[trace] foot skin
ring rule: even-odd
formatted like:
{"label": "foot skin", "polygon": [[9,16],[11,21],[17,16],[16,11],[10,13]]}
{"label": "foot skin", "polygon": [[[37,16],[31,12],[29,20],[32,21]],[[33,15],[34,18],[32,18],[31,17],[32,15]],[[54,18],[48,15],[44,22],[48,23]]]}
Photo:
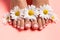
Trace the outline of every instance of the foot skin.
{"label": "foot skin", "polygon": [[[48,21],[48,19],[46,20],[42,18],[38,17],[37,20],[38,20],[38,24],[39,28],[37,29],[42,30],[46,25],[47,27]],[[49,0],[33,0],[33,5],[37,6],[35,7],[40,7],[40,5],[49,4]]]}
{"label": "foot skin", "polygon": [[33,5],[37,6],[35,7],[40,7],[40,5],[49,4],[49,0],[33,0]]}

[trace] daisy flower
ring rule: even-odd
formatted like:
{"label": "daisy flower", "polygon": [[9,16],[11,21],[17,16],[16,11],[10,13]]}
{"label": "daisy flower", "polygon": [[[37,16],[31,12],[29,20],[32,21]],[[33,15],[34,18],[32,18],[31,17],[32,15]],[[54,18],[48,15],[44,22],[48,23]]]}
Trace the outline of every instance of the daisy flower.
{"label": "daisy flower", "polygon": [[40,6],[40,12],[39,10],[40,14],[40,17],[47,19],[51,18],[50,17],[49,15],[54,13],[51,12],[53,11],[51,7],[47,4],[47,5]]}
{"label": "daisy flower", "polygon": [[18,18],[22,18],[23,16],[23,10],[21,9],[17,6],[15,6],[10,12],[12,19],[17,20]]}
{"label": "daisy flower", "polygon": [[50,14],[50,19],[53,21],[57,21],[58,19],[56,14],[54,13],[55,14]]}
{"label": "daisy flower", "polygon": [[6,24],[8,22],[10,22],[10,14],[6,14],[2,19],[3,23]]}
{"label": "daisy flower", "polygon": [[25,12],[24,18],[31,19],[32,20],[36,20],[37,14],[38,16],[38,11],[34,5],[31,5],[30,7],[30,5],[25,9],[24,14]]}

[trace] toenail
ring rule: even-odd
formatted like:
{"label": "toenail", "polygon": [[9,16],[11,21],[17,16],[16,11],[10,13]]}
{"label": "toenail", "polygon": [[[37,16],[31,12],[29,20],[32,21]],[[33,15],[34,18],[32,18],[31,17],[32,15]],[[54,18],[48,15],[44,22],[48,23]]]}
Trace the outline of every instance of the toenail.
{"label": "toenail", "polygon": [[20,26],[17,26],[17,28],[20,28]]}
{"label": "toenail", "polygon": [[36,24],[34,24],[34,27],[38,27],[38,25]]}
{"label": "toenail", "polygon": [[30,27],[30,24],[27,24],[24,26],[29,27]]}
{"label": "toenail", "polygon": [[40,29],[43,29],[43,27],[40,27]]}
{"label": "toenail", "polygon": [[8,21],[9,24],[13,24],[12,23],[11,19],[10,21]]}
{"label": "toenail", "polygon": [[46,26],[45,24],[44,27]]}
{"label": "toenail", "polygon": [[24,29],[24,27],[20,27],[20,29]]}
{"label": "toenail", "polygon": [[16,29],[16,25],[12,25],[15,27]]}

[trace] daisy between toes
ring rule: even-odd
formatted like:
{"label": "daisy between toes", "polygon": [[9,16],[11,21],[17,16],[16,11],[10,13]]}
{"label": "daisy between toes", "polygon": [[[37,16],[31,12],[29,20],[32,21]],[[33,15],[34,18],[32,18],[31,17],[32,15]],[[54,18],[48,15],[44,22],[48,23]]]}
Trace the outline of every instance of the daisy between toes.
{"label": "daisy between toes", "polygon": [[[16,22],[19,18],[21,21],[22,17],[24,19],[28,19],[32,21],[37,19],[37,18],[39,14],[39,17],[46,19],[51,19],[49,20],[55,21],[56,19],[56,17],[54,13],[53,12],[52,8],[47,4],[48,5],[39,6],[41,7],[37,9],[34,5],[30,5],[25,8],[26,9],[21,9],[17,6],[14,7],[10,12],[10,14],[6,17],[6,15],[4,19],[5,22],[3,23],[6,23],[11,19],[7,17],[10,16],[9,15],[10,15],[12,20],[13,18]],[[39,28],[37,25],[36,28]],[[30,28],[32,26],[31,24]],[[34,27],[35,27],[35,26],[34,25]],[[20,27],[19,26],[19,28],[20,28]]]}

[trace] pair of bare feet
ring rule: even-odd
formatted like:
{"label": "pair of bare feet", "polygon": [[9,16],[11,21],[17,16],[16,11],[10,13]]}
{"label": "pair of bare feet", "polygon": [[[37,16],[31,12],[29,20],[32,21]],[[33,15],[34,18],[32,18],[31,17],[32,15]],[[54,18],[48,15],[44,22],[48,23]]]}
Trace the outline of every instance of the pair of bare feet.
{"label": "pair of bare feet", "polygon": [[[24,29],[25,26],[25,29],[31,28],[35,29],[39,29],[39,30],[44,28],[49,22],[48,21],[50,20],[42,18],[39,17],[35,20],[31,21],[28,19],[22,19],[17,21],[13,20],[13,22],[12,22],[14,27],[15,27],[19,28]],[[27,4],[26,0],[12,0],[11,3],[11,10],[14,6],[18,5],[21,9],[23,9],[29,5]],[[49,0],[32,0],[32,4],[36,6],[37,7],[41,6],[39,5],[49,4]]]}

